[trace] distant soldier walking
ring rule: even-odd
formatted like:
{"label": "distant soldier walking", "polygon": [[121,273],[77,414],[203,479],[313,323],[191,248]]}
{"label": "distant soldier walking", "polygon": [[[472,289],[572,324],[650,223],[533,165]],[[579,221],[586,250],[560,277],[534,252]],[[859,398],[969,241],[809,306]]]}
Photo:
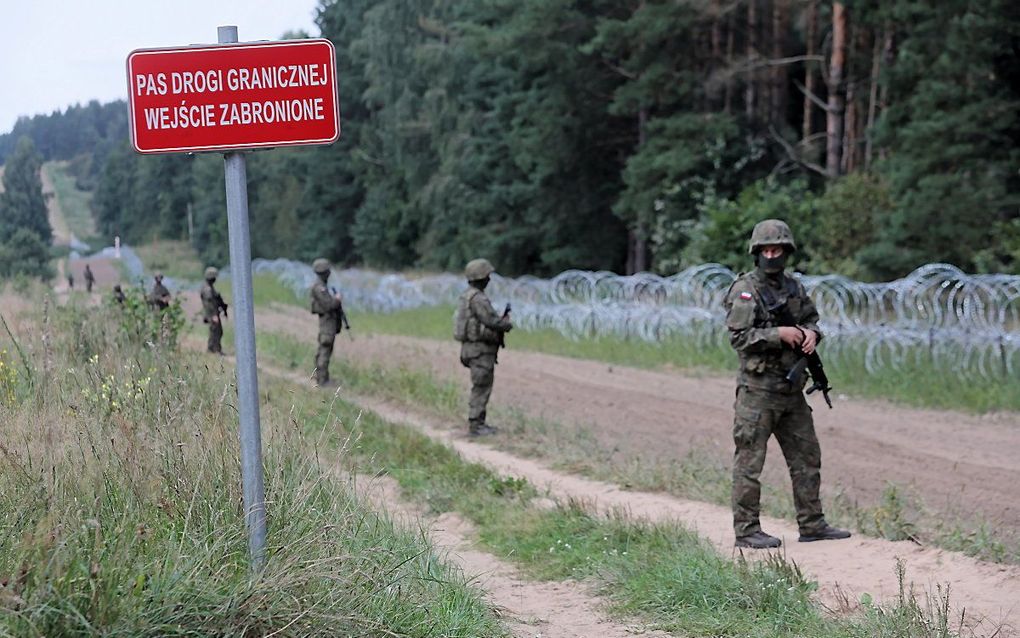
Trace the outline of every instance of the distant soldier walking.
{"label": "distant soldier walking", "polygon": [[75,281],[73,273],[70,269],[70,265],[67,274],[67,279],[69,290],[73,291],[74,287],[74,281]]}
{"label": "distant soldier walking", "polygon": [[163,284],[163,276],[161,272],[156,272],[154,276],[154,284],[149,296],[148,303],[158,310],[162,311],[169,307],[171,300],[171,295],[169,291]]}
{"label": "distant soldier walking", "polygon": [[207,348],[209,353],[223,354],[221,342],[223,331],[220,315],[222,310],[223,318],[227,317],[228,306],[224,301],[219,292],[215,289],[214,284],[218,276],[218,270],[214,267],[208,267],[205,271],[205,283],[202,288],[200,294],[203,310],[203,322],[209,325],[209,334]]}
{"label": "distant soldier walking", "polygon": [[329,289],[327,285],[331,270],[331,263],[322,257],[313,261],[313,269],[319,279],[311,288],[311,312],[319,316],[318,345],[315,360],[315,377],[317,386],[324,387],[335,385],[329,375],[329,365],[332,354],[336,336],[343,326],[350,331],[350,326],[345,315],[340,294]]}
{"label": "distant soldier walking", "polygon": [[[724,303],[727,311],[726,325],[740,362],[733,433],[735,450],[733,473],[732,500],[736,546],[757,549],[779,547],[781,540],[762,531],[759,520],[760,504],[760,475],[764,465],[768,440],[773,434],[779,443],[790,472],[801,542],[849,538],[850,532],[830,526],[825,520],[819,496],[821,454],[811,411],[803,393],[805,377],[789,382],[787,374],[803,356],[811,354],[822,337],[818,324],[819,316],[812,300],[798,281],[784,273],[786,261],[797,248],[788,225],[780,220],[765,220],[754,226],[748,251],[754,257],[755,269],[738,277],[729,290]],[[780,319],[779,314],[793,319],[786,321]]]}
{"label": "distant soldier walking", "polygon": [[92,291],[93,286],[95,283],[95,277],[91,269],[89,264],[86,264],[83,275],[86,285],[86,291],[90,294]]}
{"label": "distant soldier walking", "polygon": [[454,320],[454,338],[461,343],[460,362],[469,369],[472,386],[469,403],[468,422],[470,436],[492,435],[498,430],[486,423],[486,409],[492,390],[498,351],[503,342],[504,334],[512,329],[509,306],[501,317],[495,310],[484,292],[495,269],[490,262],[484,259],[475,259],[468,263],[465,269],[465,275],[470,287],[460,296]]}

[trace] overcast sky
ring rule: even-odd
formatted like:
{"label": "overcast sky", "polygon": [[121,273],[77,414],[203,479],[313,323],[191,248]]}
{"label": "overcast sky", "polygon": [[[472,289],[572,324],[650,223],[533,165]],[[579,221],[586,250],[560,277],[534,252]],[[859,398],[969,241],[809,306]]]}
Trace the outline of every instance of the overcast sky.
{"label": "overcast sky", "polygon": [[103,102],[127,98],[125,59],[133,49],[217,42],[217,26],[237,25],[240,40],[277,40],[285,31],[304,30],[313,38],[319,35],[314,19],[319,0],[0,0],[0,134],[10,131],[19,116],[47,113],[93,99]]}

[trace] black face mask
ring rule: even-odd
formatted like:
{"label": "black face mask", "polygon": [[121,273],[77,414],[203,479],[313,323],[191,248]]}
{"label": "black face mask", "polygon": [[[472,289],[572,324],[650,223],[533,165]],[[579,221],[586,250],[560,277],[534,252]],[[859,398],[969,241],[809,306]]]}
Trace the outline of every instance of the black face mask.
{"label": "black face mask", "polygon": [[491,278],[487,277],[481,280],[475,280],[470,283],[478,289],[484,291],[488,284]]}
{"label": "black face mask", "polygon": [[788,255],[785,251],[782,255],[772,258],[766,258],[760,252],[756,256],[756,265],[761,271],[767,275],[778,275],[784,271]]}

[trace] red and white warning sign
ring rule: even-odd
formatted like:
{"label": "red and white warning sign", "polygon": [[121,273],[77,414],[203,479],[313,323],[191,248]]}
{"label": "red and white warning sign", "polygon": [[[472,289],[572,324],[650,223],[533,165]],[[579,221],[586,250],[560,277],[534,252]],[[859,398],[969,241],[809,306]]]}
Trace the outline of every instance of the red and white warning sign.
{"label": "red and white warning sign", "polygon": [[140,153],[159,153],[233,150],[332,143],[340,137],[339,104],[335,71],[335,50],[326,38],[275,42],[196,46],[166,49],[141,49],[133,51],[127,59],[130,128],[133,147]]}

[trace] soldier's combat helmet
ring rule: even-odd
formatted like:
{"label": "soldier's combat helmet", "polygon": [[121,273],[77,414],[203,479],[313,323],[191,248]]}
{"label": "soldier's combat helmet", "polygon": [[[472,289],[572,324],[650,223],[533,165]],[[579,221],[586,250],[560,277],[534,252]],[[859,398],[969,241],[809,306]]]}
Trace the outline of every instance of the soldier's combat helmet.
{"label": "soldier's combat helmet", "polygon": [[758,223],[752,231],[748,253],[754,255],[765,245],[779,245],[787,247],[790,252],[795,252],[797,248],[792,232],[785,221],[776,219],[768,219]]}
{"label": "soldier's combat helmet", "polygon": [[314,260],[312,267],[315,273],[320,274],[329,273],[331,269],[331,264],[327,259],[323,258],[318,258]]}
{"label": "soldier's combat helmet", "polygon": [[481,258],[472,260],[466,265],[464,274],[468,281],[480,281],[490,276],[495,270],[491,263],[485,259]]}
{"label": "soldier's combat helmet", "polygon": [[212,280],[218,278],[218,269],[214,267],[207,267],[205,271],[205,280]]}
{"label": "soldier's combat helmet", "polygon": [[162,272],[158,271],[154,273],[154,279],[158,281],[160,281],[164,278]]}

